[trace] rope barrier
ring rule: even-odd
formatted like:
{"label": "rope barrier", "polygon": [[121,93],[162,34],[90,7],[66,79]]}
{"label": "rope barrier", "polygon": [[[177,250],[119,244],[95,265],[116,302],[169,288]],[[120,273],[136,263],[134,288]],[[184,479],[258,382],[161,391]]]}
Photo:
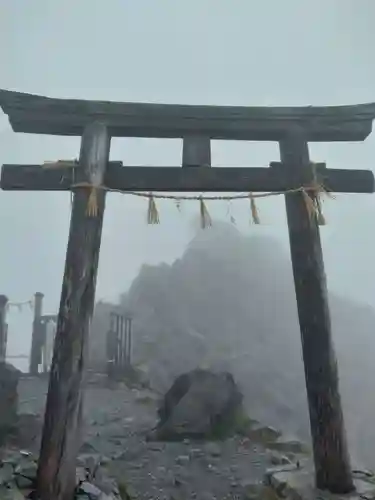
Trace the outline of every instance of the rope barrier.
{"label": "rope barrier", "polygon": [[17,302],[11,301],[12,302],[7,302],[6,307],[7,311],[8,310],[11,308],[16,308],[20,312],[27,306],[31,309],[33,309],[34,305],[34,299],[29,299],[31,300]]}

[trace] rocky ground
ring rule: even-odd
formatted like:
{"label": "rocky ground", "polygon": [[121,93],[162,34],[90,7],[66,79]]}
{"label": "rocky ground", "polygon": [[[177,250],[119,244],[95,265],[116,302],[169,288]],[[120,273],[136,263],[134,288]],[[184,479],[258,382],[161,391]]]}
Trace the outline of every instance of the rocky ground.
{"label": "rocky ground", "polygon": [[[237,437],[221,442],[192,442],[187,440],[179,443],[148,442],[146,436],[156,423],[156,410],[158,398],[154,393],[130,389],[123,385],[110,388],[106,387],[104,380],[97,380],[87,388],[85,406],[86,435],[81,451],[80,460],[97,460],[100,455],[109,474],[117,479],[121,490],[125,485],[135,498],[164,500],[181,499],[242,499],[251,497],[252,484],[261,482],[268,467],[289,460],[276,451],[267,450],[264,446],[249,439]],[[39,419],[39,424],[44,410],[45,398],[47,391],[47,381],[38,379],[24,378],[19,381],[19,411],[22,415],[23,428],[16,445],[38,452],[38,431],[39,425],[35,424],[35,414]]]}

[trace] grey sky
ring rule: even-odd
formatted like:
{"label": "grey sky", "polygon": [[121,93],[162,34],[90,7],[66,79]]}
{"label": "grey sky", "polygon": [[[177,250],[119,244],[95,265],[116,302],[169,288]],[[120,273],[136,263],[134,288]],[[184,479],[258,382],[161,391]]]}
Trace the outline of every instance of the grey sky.
{"label": "grey sky", "polygon": [[[375,66],[373,52],[375,45],[375,2],[371,0],[147,0],[76,0],[52,1],[0,0],[0,87],[56,97],[163,102],[254,105],[348,104],[375,101]],[[3,233],[0,251],[1,292],[8,294],[11,300],[25,300],[38,289],[46,294],[46,309],[55,310],[58,305],[69,223],[70,195],[54,193],[0,193],[0,220]],[[110,194],[106,214],[97,297],[112,298],[127,288],[142,262],[170,261],[180,254],[190,234],[189,218],[199,207],[189,204],[180,216],[171,202],[159,203],[162,224],[158,227],[145,226],[146,201]],[[322,230],[329,286],[375,305],[375,267],[372,263],[375,248],[374,223],[375,206],[373,197],[349,195],[327,202],[325,210],[330,225]],[[1,163],[30,163],[78,156],[80,139],[16,135],[10,129],[6,117],[0,116]],[[131,163],[175,165],[180,163],[181,141],[124,139],[112,141],[112,158]],[[372,168],[375,160],[375,134],[364,143],[311,145],[311,158],[316,161],[326,161],[332,167]],[[279,157],[276,144],[213,142],[213,163],[217,165],[265,165]],[[259,208],[264,226],[249,228],[247,202],[233,202],[231,210],[241,228],[251,234],[268,232],[287,243],[283,199],[259,201]],[[12,349],[22,348],[29,335],[28,317],[13,313],[11,317]],[[226,218],[228,206],[221,204],[209,207],[211,214]]]}

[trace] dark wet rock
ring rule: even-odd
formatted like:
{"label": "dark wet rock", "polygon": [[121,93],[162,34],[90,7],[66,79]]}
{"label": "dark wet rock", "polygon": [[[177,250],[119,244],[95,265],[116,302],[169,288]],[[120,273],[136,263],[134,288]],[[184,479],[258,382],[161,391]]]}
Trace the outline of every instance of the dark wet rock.
{"label": "dark wet rock", "polygon": [[281,500],[277,494],[273,489],[268,486],[261,483],[253,483],[249,483],[244,485],[243,490],[243,500]]}
{"label": "dark wet rock", "polygon": [[154,435],[156,439],[165,440],[182,440],[186,438],[219,438],[236,433],[236,422],[237,416],[242,409],[242,395],[231,374],[225,372],[217,373],[206,370],[198,369],[179,376],[165,395],[158,410],[159,420]]}
{"label": "dark wet rock", "polygon": [[[0,461],[0,500],[20,500],[26,498],[30,498],[35,495],[37,464],[36,458],[30,453],[13,450],[3,450],[3,457]],[[115,480],[109,476],[105,469],[100,466],[100,461],[96,459],[88,460],[87,458],[81,462],[84,462],[86,467],[78,466],[76,470],[76,475],[77,485],[74,500],[82,499],[91,500],[120,500],[119,489]]]}
{"label": "dark wet rock", "polygon": [[281,432],[277,430],[270,426],[262,426],[258,425],[256,426],[252,426],[247,430],[246,436],[253,441],[267,445],[274,442],[281,436]]}
{"label": "dark wet rock", "polygon": [[176,458],[176,463],[179,465],[186,465],[190,463],[190,456],[188,455],[181,455],[177,457]]}
{"label": "dark wet rock", "polygon": [[1,486],[0,489],[0,496],[1,500],[25,500],[25,497],[17,487],[11,487],[9,488]]}
{"label": "dark wet rock", "polygon": [[220,456],[222,452],[221,448],[219,444],[215,442],[210,442],[204,445],[204,452],[208,455],[215,457],[219,457]]}
{"label": "dark wet rock", "polygon": [[295,457],[291,453],[289,457],[278,452],[273,450],[267,450],[267,459],[269,460],[270,464],[275,466],[280,465],[286,465],[295,462]]}
{"label": "dark wet rock", "polygon": [[21,372],[11,365],[7,363],[1,362],[0,365],[0,409],[1,407],[0,416],[0,444],[3,444],[9,433],[14,427],[17,416],[18,408],[18,384]]}
{"label": "dark wet rock", "polygon": [[0,468],[0,485],[5,485],[9,483],[13,478],[14,470],[12,464],[8,463],[4,463]]}
{"label": "dark wet rock", "polygon": [[39,449],[43,422],[42,416],[34,413],[20,413],[15,418],[13,427],[7,439],[7,443],[17,447],[18,448],[24,448],[36,451]]}

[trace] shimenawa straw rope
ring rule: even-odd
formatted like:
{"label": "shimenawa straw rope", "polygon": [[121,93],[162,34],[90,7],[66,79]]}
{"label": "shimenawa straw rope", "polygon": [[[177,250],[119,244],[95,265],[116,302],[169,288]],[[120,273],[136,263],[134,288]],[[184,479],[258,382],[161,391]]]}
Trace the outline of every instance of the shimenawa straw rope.
{"label": "shimenawa straw rope", "polygon": [[[141,197],[148,199],[147,223],[152,225],[156,224],[160,224],[160,218],[155,199],[175,200],[177,209],[181,212],[181,201],[199,201],[200,213],[201,227],[206,228],[212,226],[212,219],[207,208],[206,201],[229,201],[241,199],[249,199],[250,203],[251,219],[254,224],[260,224],[260,219],[255,200],[257,198],[261,198],[298,193],[302,194],[310,217],[316,217],[318,225],[325,225],[326,221],[322,212],[321,195],[323,194],[333,197],[324,186],[317,181],[316,170],[313,163],[313,182],[308,186],[303,186],[284,191],[260,193],[254,193],[227,195],[206,196],[200,195],[172,195],[148,192],[125,191],[114,189],[110,189],[103,185],[98,185],[86,182],[73,184],[70,189],[85,188],[90,190],[87,207],[87,216],[92,217],[97,216],[98,210],[98,203],[97,194],[99,189],[107,191]],[[56,162],[45,162],[44,168],[53,168],[70,167],[75,168],[79,163],[75,160],[60,160]]]}

